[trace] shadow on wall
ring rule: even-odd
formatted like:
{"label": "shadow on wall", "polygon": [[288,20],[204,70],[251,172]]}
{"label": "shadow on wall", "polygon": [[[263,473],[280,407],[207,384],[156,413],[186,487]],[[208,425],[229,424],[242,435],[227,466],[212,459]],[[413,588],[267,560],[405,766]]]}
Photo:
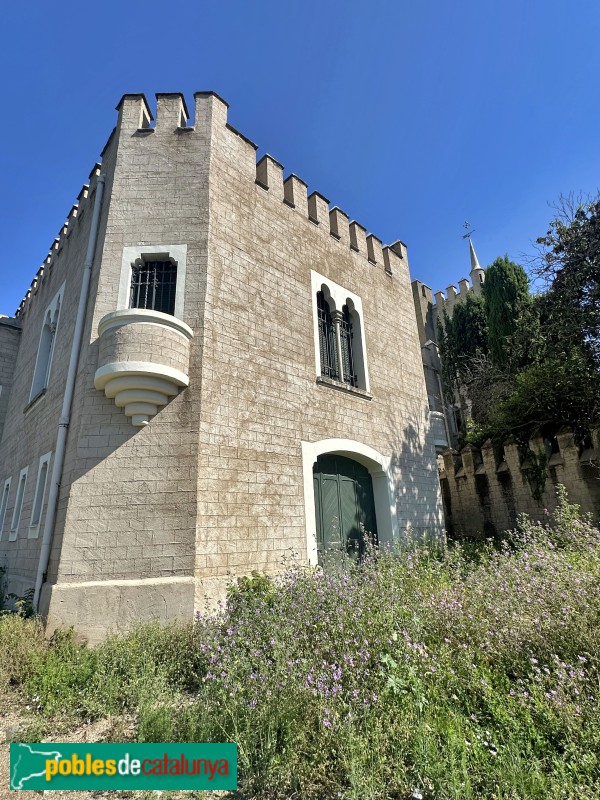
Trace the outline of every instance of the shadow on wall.
{"label": "shadow on wall", "polygon": [[419,423],[411,422],[407,424],[399,419],[397,414],[391,413],[388,418],[388,441],[392,456],[390,466],[391,473],[394,477],[394,493],[398,523],[401,537],[415,541],[425,538],[429,540],[441,540],[445,538],[441,493],[434,447],[427,427],[429,423],[425,416]]}
{"label": "shadow on wall", "polygon": [[197,438],[198,422],[194,418],[192,397],[187,389],[168,402],[144,428],[134,427],[121,409],[94,386],[99,344],[98,339],[89,346],[79,404],[75,405],[62,484],[69,489],[61,493],[47,581],[54,584],[59,570],[67,579],[72,574],[80,580],[124,579],[134,572],[148,577],[192,574],[195,552],[194,546],[195,516],[188,513],[189,507],[195,509],[195,481],[189,443]]}
{"label": "shadow on wall", "polygon": [[526,445],[519,445],[512,436],[496,449],[489,440],[479,449],[469,444],[459,453],[449,448],[443,455],[444,466],[440,474],[448,532],[453,538],[496,538],[514,526],[519,514],[525,513],[533,519],[544,519],[556,506],[556,488],[559,483],[566,487],[570,501],[580,506],[581,511],[597,517],[600,512],[600,473],[597,466],[600,462],[600,429],[594,429],[589,437],[581,441],[575,438],[572,430],[564,428],[557,433],[554,442],[535,435]]}

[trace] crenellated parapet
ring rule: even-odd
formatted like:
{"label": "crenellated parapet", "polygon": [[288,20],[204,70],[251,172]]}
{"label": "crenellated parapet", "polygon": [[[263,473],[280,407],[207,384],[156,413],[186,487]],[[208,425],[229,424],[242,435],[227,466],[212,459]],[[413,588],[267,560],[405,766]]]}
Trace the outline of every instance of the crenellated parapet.
{"label": "crenellated parapet", "polygon": [[485,271],[480,267],[470,272],[470,281],[465,277],[458,280],[458,288],[452,284],[448,285],[445,291],[437,291],[434,295],[434,314],[436,318],[442,320],[445,311],[450,319],[457,304],[465,300],[470,293],[478,297],[482,292],[482,287],[485,280]]}
{"label": "crenellated parapet", "polygon": [[[305,218],[344,247],[364,257],[367,262],[391,276],[395,270],[407,269],[407,256],[406,245],[399,240],[386,247],[374,233],[368,233],[365,227],[353,220],[338,206],[331,207],[328,199],[318,191],[310,191],[305,181],[293,172],[284,177],[285,167],[270,154],[265,154],[255,164],[254,180],[257,187]],[[120,115],[116,129],[134,136],[174,135],[207,136],[209,123],[220,124],[240,139],[250,148],[257,150],[257,145],[230,125],[227,120],[228,104],[214,92],[196,92],[194,96],[195,102],[195,112],[193,124],[183,94],[157,94],[156,119],[152,114],[145,96],[140,94],[125,94],[117,106]]]}
{"label": "crenellated parapet", "polygon": [[68,240],[76,229],[88,204],[89,198],[95,190],[97,179],[100,174],[101,167],[100,163],[95,163],[89,175],[89,182],[83,185],[78,195],[77,200],[71,207],[64,222],[50,246],[47,254],[32,281],[29,288],[15,312],[15,317],[22,320],[25,316],[32,301],[51,274],[55,264]]}
{"label": "crenellated parapet", "polygon": [[[480,265],[471,240],[469,240],[471,268],[469,278],[463,277],[457,281],[458,287],[453,284],[449,284],[444,291],[440,290],[433,293],[429,287],[418,281],[413,281],[413,294],[425,298],[425,302],[419,301],[422,306],[421,315],[429,311],[434,331],[438,320],[443,321],[445,313],[451,319],[457,304],[465,301],[469,293],[478,296],[482,294],[485,277],[485,271]],[[417,315],[420,310],[417,306]]]}
{"label": "crenellated parapet", "polygon": [[[258,190],[264,191],[309,221],[325,235],[338,242],[340,246],[364,258],[366,263],[390,276],[396,271],[408,272],[406,245],[399,240],[390,245],[383,245],[381,240],[337,206],[331,207],[328,199],[318,191],[309,192],[307,184],[294,172],[284,177],[284,166],[270,155],[264,155],[257,161],[253,158],[252,177]],[[241,148],[247,148],[248,158],[255,154],[258,146],[228,123],[228,105],[216,92],[195,92],[192,118],[183,93],[156,93],[156,113],[152,112],[145,94],[124,94],[116,107],[118,114],[117,125],[111,133],[101,154],[103,158],[116,139],[124,136],[142,139],[149,137],[173,137],[173,141],[198,138],[208,140],[213,129],[219,126],[235,137]],[[101,167],[97,162],[92,169],[88,183],[83,186],[25,295],[16,312],[16,317],[23,318],[38,289],[50,272],[66,241],[76,227],[94,190]]]}
{"label": "crenellated parapet", "polygon": [[352,219],[338,206],[330,207],[330,201],[318,191],[308,192],[308,186],[303,180],[293,173],[284,179],[284,166],[272,156],[266,154],[258,160],[256,167],[256,185],[278,200],[282,202],[317,226],[327,235],[339,242],[341,246],[361,255],[373,266],[383,269],[386,274],[393,275],[394,270],[407,269],[407,255],[406,246],[402,241],[397,241],[390,245],[383,245],[381,240],[359,223]]}
{"label": "crenellated parapet", "polygon": [[544,517],[556,506],[556,485],[561,484],[566,487],[570,500],[580,506],[582,511],[598,515],[600,508],[600,427],[595,428],[583,444],[577,441],[572,430],[565,427],[558,431],[552,442],[537,434],[522,448],[512,435],[497,449],[490,440],[479,449],[469,444],[459,452],[449,449],[444,452],[440,478],[445,489],[445,507],[447,528],[454,534],[471,536],[499,533],[513,526],[519,513],[525,513],[535,519]]}

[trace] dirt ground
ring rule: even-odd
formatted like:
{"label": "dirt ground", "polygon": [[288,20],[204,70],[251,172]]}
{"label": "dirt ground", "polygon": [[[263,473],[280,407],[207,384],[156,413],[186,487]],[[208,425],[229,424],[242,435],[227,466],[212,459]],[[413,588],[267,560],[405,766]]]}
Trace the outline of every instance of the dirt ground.
{"label": "dirt ground", "polygon": [[[176,792],[164,791],[112,791],[108,793],[101,791],[62,791],[58,790],[34,791],[23,790],[16,792],[9,791],[9,745],[11,741],[21,741],[18,734],[36,725],[36,719],[34,714],[22,698],[16,695],[3,695],[0,699],[0,800],[74,800],[168,800],[244,800],[239,793],[199,791],[195,792],[187,791]],[[125,717],[117,717],[86,724],[65,731],[61,726],[49,731],[40,740],[69,743],[81,742],[126,741],[132,738],[134,730],[133,719]]]}

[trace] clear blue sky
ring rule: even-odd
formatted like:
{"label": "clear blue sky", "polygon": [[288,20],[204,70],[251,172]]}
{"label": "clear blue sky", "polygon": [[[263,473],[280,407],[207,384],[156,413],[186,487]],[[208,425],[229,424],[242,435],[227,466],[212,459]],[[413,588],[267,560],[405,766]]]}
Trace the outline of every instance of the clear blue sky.
{"label": "clear blue sky", "polygon": [[468,272],[468,250],[461,236],[465,219],[475,227],[474,242],[483,267],[505,251],[517,260],[546,229],[552,212],[548,205],[562,192],[596,192],[600,184],[600,110],[598,84],[600,72],[600,4],[587,0],[479,0],[448,2],[329,0],[194,0],[106,0],[100,3],[33,1],[4,3],[0,60],[3,82],[0,164],[3,190],[0,194],[3,256],[0,260],[0,312],[12,314],[23,296],[116,121],[114,107],[123,93],[144,91],[153,105],[155,91],[183,91],[189,100],[194,90],[215,90],[230,103],[230,122],[268,152],[387,243],[399,238],[408,244],[411,274],[438,290]]}

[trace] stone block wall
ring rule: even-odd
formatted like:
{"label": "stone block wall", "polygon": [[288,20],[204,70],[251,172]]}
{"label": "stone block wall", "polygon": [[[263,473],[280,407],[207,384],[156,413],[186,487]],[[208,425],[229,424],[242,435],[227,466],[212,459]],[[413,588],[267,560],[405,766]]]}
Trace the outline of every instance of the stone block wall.
{"label": "stone block wall", "polygon": [[21,331],[20,323],[14,318],[0,316],[0,442],[1,440],[8,407],[9,397],[14,378],[15,368],[20,341]]}
{"label": "stone block wall", "polygon": [[[152,116],[142,95],[126,95],[118,105],[119,119],[102,157],[107,177],[106,223],[99,245],[99,268],[94,272],[86,330],[87,347],[82,351],[70,438],[65,463],[65,481],[70,491],[61,501],[45,596],[50,628],[67,620],[96,639],[108,629],[128,629],[132,618],[192,618],[197,498],[196,494],[202,363],[202,337],[206,272],[208,211],[208,166],[210,158],[210,103],[197,103],[195,128],[186,128],[187,110],[181,95],[159,95],[156,126],[148,126]],[[109,334],[105,343],[99,336],[98,324],[106,314],[128,306],[128,298],[120,295],[125,253],[137,245],[141,251],[162,251],[164,244],[187,247],[187,277],[181,319],[194,330],[189,359],[190,387],[171,399],[144,428],[135,428],[113,401],[94,386],[94,377],[101,360],[99,350],[118,342],[123,357],[144,357],[143,324]],[[93,605],[77,604],[76,598],[93,590],[97,602],[108,609],[105,619],[98,620]],[[148,342],[145,358],[154,350],[152,326],[147,326]]]}
{"label": "stone block wall", "polygon": [[[307,539],[310,491],[303,474],[302,445],[343,438],[369,445],[390,460],[393,503],[399,529],[436,533],[441,525],[439,486],[435,483],[435,460],[405,246],[399,242],[387,248],[318,192],[311,191],[295,174],[283,180],[284,166],[268,155],[256,162],[255,148],[226,123],[226,105],[219,106],[211,157],[210,216],[199,454],[197,552],[198,602],[220,582],[253,569],[273,571],[282,568],[284,554],[305,560],[312,544]],[[316,380],[311,270],[361,297],[372,399],[339,391]]]}
{"label": "stone block wall", "polygon": [[[11,478],[11,488],[3,528],[0,532],[0,562],[7,574],[7,590],[21,595],[34,584],[39,558],[41,535],[46,509],[46,498],[42,510],[42,525],[33,530],[30,526],[40,458],[50,452],[49,475],[52,469],[57,430],[64,390],[91,218],[91,207],[98,170],[96,164],[90,174],[90,183],[83,186],[78,196],[78,203],[73,206],[14,316],[21,330],[14,366],[12,385],[6,395],[6,416],[0,444],[0,481],[3,486],[6,478]],[[63,294],[54,344],[51,366],[47,388],[37,399],[29,400],[46,309],[64,285]],[[11,538],[10,527],[16,500],[19,474],[24,468],[28,468],[24,497],[16,538]]]}
{"label": "stone block wall", "polygon": [[513,527],[518,514],[525,513],[534,519],[544,520],[556,506],[556,485],[561,484],[566,487],[570,502],[580,505],[582,512],[591,514],[598,520],[600,513],[600,429],[596,428],[592,433],[590,440],[583,444],[576,443],[571,429],[561,429],[552,445],[539,436],[531,440],[525,454],[512,437],[506,441],[500,452],[496,452],[489,441],[480,450],[469,445],[459,453],[450,449],[445,451],[440,473],[446,528],[451,537],[486,538],[496,536]]}

